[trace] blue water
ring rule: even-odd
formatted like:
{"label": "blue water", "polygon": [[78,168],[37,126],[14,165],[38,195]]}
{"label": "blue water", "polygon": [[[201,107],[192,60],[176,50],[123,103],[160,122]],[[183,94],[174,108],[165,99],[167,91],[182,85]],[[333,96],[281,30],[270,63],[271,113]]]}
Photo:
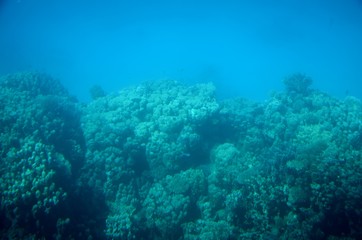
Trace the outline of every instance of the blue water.
{"label": "blue water", "polygon": [[295,72],[305,73],[314,79],[314,87],[340,98],[351,94],[362,99],[362,2],[355,0],[302,0],[210,1],[138,1],[125,0],[121,1],[41,0],[2,0],[0,4],[0,75],[25,70],[35,70],[47,73],[61,80],[68,90],[82,101],[90,100],[88,90],[92,85],[99,84],[108,92],[117,91],[126,86],[137,84],[145,80],[170,78],[189,83],[213,81],[220,97],[240,96],[260,101],[268,97],[272,90],[282,90],[282,78]]}

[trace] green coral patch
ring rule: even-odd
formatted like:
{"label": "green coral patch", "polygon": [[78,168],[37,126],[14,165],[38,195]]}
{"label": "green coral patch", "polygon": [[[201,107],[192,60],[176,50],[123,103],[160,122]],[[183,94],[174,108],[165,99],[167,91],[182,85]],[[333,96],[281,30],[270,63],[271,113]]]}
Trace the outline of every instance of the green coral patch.
{"label": "green coral patch", "polygon": [[216,97],[215,87],[210,82],[188,86],[172,80],[148,82],[107,95],[99,85],[91,89],[93,100],[86,104],[77,102],[58,81],[40,73],[18,73],[0,78],[0,195],[1,199],[0,218],[0,239],[220,239],[362,239],[362,158],[362,102],[352,96],[341,100],[311,88],[312,79],[302,74],[292,75],[284,80],[286,91],[274,94],[262,104],[239,98],[220,101]]}

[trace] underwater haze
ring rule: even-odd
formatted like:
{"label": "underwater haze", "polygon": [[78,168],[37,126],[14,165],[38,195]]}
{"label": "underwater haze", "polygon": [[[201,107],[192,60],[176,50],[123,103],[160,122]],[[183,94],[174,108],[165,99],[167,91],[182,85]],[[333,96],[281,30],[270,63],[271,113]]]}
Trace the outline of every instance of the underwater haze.
{"label": "underwater haze", "polygon": [[362,53],[361,1],[277,1],[99,1],[9,0],[0,2],[0,239],[155,240],[307,240],[343,240],[362,239]]}
{"label": "underwater haze", "polygon": [[295,72],[300,72],[312,77],[316,87],[337,97],[353,96],[362,97],[361,85],[362,73],[362,2],[355,0],[330,0],[302,0],[210,1],[147,1],[141,0],[103,1],[67,0],[63,1],[47,0],[1,0],[0,5],[0,73],[5,74],[28,70],[45,72],[61,80],[71,93],[83,101],[90,101],[89,88],[97,83],[108,92],[114,92],[126,86],[134,85],[146,80],[173,79],[188,83],[212,82],[216,85],[218,95],[222,97],[240,96],[256,100],[263,100],[270,95],[271,91],[281,89],[282,79]]}

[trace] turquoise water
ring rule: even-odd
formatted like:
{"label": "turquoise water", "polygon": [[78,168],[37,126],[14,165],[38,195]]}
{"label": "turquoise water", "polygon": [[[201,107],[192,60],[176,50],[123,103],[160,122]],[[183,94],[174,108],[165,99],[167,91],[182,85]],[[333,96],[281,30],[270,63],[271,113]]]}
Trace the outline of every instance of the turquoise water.
{"label": "turquoise water", "polygon": [[0,239],[116,239],[239,240],[314,239],[339,240],[362,239],[362,158],[361,29],[361,1],[207,1],[156,1],[8,1],[0,1]]}
{"label": "turquoise water", "polygon": [[84,102],[89,100],[89,88],[95,84],[100,84],[108,92],[114,92],[123,87],[149,80],[169,78],[191,83],[212,81],[216,84],[218,94],[223,97],[240,96],[256,100],[264,100],[269,96],[271,91],[282,89],[282,78],[298,71],[313,77],[318,88],[340,98],[350,95],[361,97],[362,61],[362,6],[360,1],[354,0],[341,1],[337,0],[327,1],[318,0],[296,1],[279,0],[235,1],[106,1],[84,1],[6,0],[1,3],[0,28],[0,73],[9,73],[27,70],[36,70],[48,73],[60,79],[71,92]]}

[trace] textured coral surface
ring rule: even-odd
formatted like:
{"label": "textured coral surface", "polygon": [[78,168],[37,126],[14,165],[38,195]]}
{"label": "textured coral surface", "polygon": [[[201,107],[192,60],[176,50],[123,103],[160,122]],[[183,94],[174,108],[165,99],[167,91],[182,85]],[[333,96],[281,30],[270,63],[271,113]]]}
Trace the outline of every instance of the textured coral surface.
{"label": "textured coral surface", "polygon": [[5,239],[211,239],[362,239],[362,102],[351,96],[340,100],[311,88],[312,80],[301,74],[292,75],[284,80],[286,91],[274,94],[263,103],[252,102],[241,98],[225,100],[215,99],[215,87],[210,83],[187,86],[171,80],[148,82],[108,95],[99,87],[91,90],[95,100],[83,105],[71,97],[60,83],[49,76],[37,73],[20,73],[0,77],[0,238]]}

